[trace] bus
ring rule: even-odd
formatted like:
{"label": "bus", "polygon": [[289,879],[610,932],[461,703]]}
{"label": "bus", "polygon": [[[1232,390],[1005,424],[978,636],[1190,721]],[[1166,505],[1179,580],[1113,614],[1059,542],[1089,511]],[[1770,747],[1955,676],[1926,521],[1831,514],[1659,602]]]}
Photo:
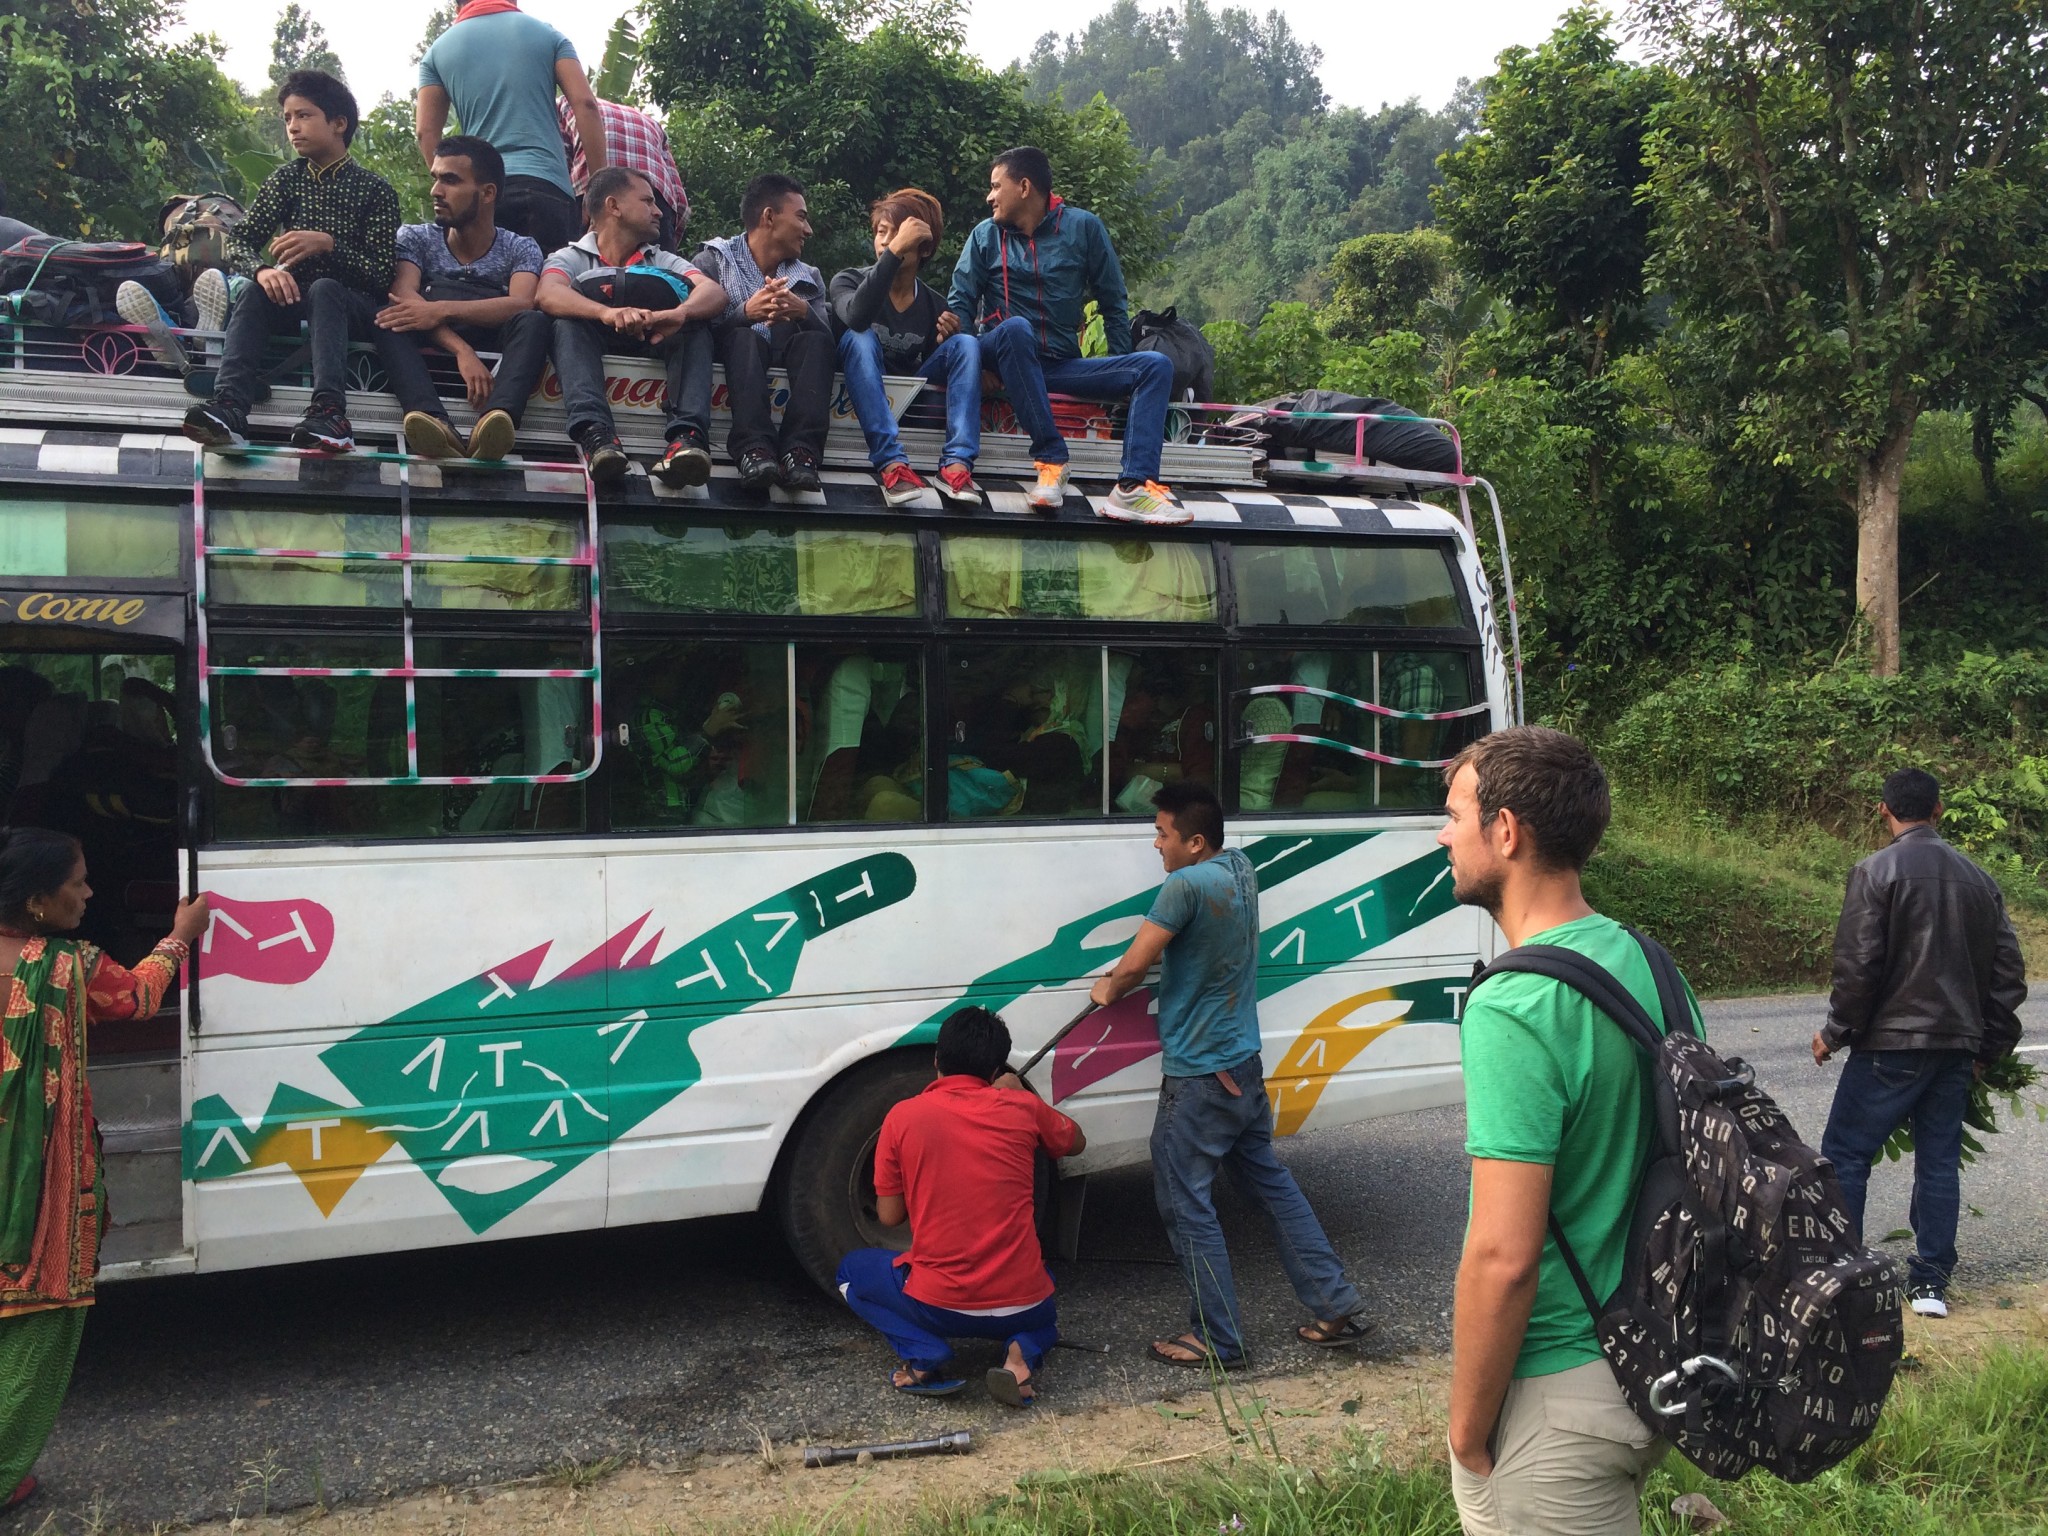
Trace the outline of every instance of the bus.
{"label": "bus", "polygon": [[[823,1285],[847,1248],[898,1241],[876,1221],[870,1170],[881,1116],[930,1080],[937,1024],[970,1002],[1001,1011],[1023,1056],[1055,1036],[1133,935],[1160,883],[1149,797],[1176,778],[1214,784],[1261,881],[1260,1022],[1279,1134],[1458,1101],[1457,1022],[1473,968],[1498,942],[1485,915],[1456,903],[1441,849],[1442,764],[1466,742],[1517,717],[1516,681],[1466,497],[1481,480],[1266,457],[1194,440],[1169,444],[1166,471],[1195,520],[1178,529],[1105,524],[1094,513],[1116,466],[1115,414],[1073,416],[1077,489],[1057,516],[1027,512],[1028,444],[992,431],[980,462],[986,507],[884,506],[842,397],[820,494],[750,498],[727,472],[681,493],[637,473],[603,500],[559,448],[560,408],[542,386],[517,457],[500,466],[423,462],[397,452],[204,454],[173,433],[187,396],[117,327],[0,366],[0,801],[8,820],[77,834],[97,890],[81,935],[131,963],[164,932],[181,893],[205,891],[213,917],[177,995],[156,1018],[97,1028],[89,1063],[110,1188],[107,1278],[215,1270],[759,1210],[775,1216],[802,1266]],[[1048,1197],[1048,1225],[1071,1247],[1088,1174],[1143,1161],[1161,1074],[1150,988],[1085,1019],[1034,1076],[1089,1136]],[[659,440],[648,365],[614,359],[612,388],[630,448]],[[892,383],[913,458],[937,454],[911,379]],[[394,436],[396,409],[368,387],[349,402],[363,439]],[[284,380],[257,423],[290,421],[306,393]]]}

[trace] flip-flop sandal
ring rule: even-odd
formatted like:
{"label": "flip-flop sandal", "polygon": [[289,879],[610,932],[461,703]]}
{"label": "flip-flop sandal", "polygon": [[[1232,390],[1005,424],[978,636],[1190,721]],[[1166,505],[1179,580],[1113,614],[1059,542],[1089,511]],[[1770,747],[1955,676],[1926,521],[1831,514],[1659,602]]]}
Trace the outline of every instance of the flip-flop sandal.
{"label": "flip-flop sandal", "polygon": [[11,1512],[33,1499],[39,1491],[39,1481],[32,1474],[23,1477],[12,1492],[0,1506],[0,1513]]}
{"label": "flip-flop sandal", "polygon": [[[1149,1352],[1154,1359],[1180,1368],[1206,1370],[1213,1367],[1228,1371],[1241,1368],[1246,1362],[1242,1357],[1234,1358],[1220,1356],[1205,1344],[1190,1343],[1185,1337],[1152,1341]],[[1166,1351],[1168,1345],[1193,1352],[1194,1358],[1184,1359]]]}
{"label": "flip-flop sandal", "polygon": [[898,1383],[892,1374],[888,1382],[895,1390],[911,1395],[929,1397],[942,1397],[956,1394],[965,1389],[966,1379],[933,1379],[921,1381],[914,1379],[907,1383]]}
{"label": "flip-flop sandal", "polygon": [[1375,1331],[1377,1324],[1372,1322],[1359,1323],[1355,1317],[1346,1317],[1336,1329],[1327,1329],[1320,1319],[1297,1329],[1297,1336],[1300,1341],[1315,1347],[1326,1348],[1348,1347],[1362,1340]]}
{"label": "flip-flop sandal", "polygon": [[[1035,1374],[1021,1382],[1007,1368],[997,1367],[987,1371],[986,1383],[990,1396],[999,1403],[1015,1409],[1031,1409],[1035,1404]],[[1034,1395],[1029,1397],[1022,1394],[1025,1385],[1033,1385]]]}

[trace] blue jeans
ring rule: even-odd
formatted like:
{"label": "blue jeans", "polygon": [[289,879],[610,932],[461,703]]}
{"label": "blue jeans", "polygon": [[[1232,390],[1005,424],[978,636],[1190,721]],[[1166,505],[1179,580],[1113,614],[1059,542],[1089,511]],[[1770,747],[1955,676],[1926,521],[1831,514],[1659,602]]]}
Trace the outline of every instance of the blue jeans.
{"label": "blue jeans", "polygon": [[[960,462],[971,467],[979,451],[982,358],[978,341],[972,336],[959,333],[939,345],[917,371],[920,378],[945,381],[947,430],[940,463]],[[884,368],[880,347],[871,331],[846,331],[837,340],[839,367],[876,469],[906,460],[884,386]]]}
{"label": "blue jeans", "polygon": [[886,1249],[861,1249],[846,1255],[835,1276],[839,1290],[857,1316],[882,1333],[901,1360],[916,1370],[936,1373],[952,1359],[951,1338],[997,1339],[1019,1347],[1029,1371],[1035,1374],[1044,1356],[1059,1338],[1054,1296],[1024,1311],[1000,1316],[981,1316],[928,1305],[911,1298],[903,1291],[910,1270],[894,1261],[900,1256]]}
{"label": "blue jeans", "polygon": [[1363,1310],[1362,1297],[1344,1275],[1342,1263],[1291,1173],[1277,1160],[1272,1147],[1272,1114],[1258,1054],[1228,1069],[1243,1094],[1233,1098],[1214,1076],[1164,1078],[1150,1144],[1158,1206],[1174,1255],[1193,1299],[1191,1327],[1221,1357],[1235,1361],[1246,1354],[1230,1264],[1213,1198],[1214,1175],[1221,1166],[1242,1195],[1266,1215],[1284,1269],[1300,1302],[1319,1319],[1335,1320]]}
{"label": "blue jeans", "polygon": [[713,365],[712,333],[704,323],[691,320],[661,343],[651,344],[618,335],[597,321],[578,318],[553,317],[551,353],[565,402],[568,431],[573,439],[580,430],[594,426],[611,435],[617,430],[606,390],[604,354],[654,357],[665,363],[664,411],[666,439],[671,442],[686,437],[700,447],[708,447]]}
{"label": "blue jeans", "polygon": [[1852,1050],[1840,1076],[1820,1152],[1833,1164],[1848,1213],[1861,1236],[1870,1170],[1883,1145],[1900,1126],[1910,1123],[1914,1144],[1914,1178],[1909,1220],[1916,1237],[1916,1253],[1909,1265],[1909,1284],[1945,1290],[1957,1261],[1956,1238],[1960,1208],[1960,1169],[1964,1116],[1974,1078],[1974,1055],[1962,1050]]}
{"label": "blue jeans", "polygon": [[1093,399],[1128,398],[1122,470],[1124,480],[1157,480],[1171,388],[1174,366],[1162,353],[1136,352],[1113,357],[1052,360],[1041,356],[1035,331],[1024,317],[1014,316],[982,332],[979,343],[999,375],[1020,427],[1030,436],[1033,460],[1057,464],[1069,461],[1068,447],[1053,421],[1047,390]]}

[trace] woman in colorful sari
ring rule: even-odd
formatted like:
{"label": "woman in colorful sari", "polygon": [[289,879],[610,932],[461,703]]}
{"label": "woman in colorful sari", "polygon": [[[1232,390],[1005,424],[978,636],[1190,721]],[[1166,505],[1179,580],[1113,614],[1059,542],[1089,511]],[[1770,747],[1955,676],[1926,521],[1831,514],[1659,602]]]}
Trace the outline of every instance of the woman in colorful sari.
{"label": "woman in colorful sari", "polygon": [[80,844],[65,834],[37,828],[0,829],[0,1005],[0,1489],[8,1490],[0,1512],[19,1506],[37,1491],[30,1471],[51,1432],[70,1379],[94,1285],[106,1209],[103,1170],[87,1084],[87,1025],[102,1020],[147,1017],[155,1012],[208,921],[203,896],[180,902],[170,935],[130,971],[107,958],[94,945],[61,937],[81,924],[91,894]]}

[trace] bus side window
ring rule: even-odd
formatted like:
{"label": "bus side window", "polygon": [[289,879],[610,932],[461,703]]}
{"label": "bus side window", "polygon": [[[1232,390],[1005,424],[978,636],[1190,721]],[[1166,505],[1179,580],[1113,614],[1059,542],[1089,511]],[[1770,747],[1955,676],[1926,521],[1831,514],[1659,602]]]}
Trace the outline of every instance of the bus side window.
{"label": "bus side window", "polygon": [[922,654],[916,645],[797,644],[796,653],[799,711],[797,821],[809,823],[922,821],[923,815],[923,717]]}
{"label": "bus side window", "polygon": [[625,743],[611,750],[613,825],[620,830],[767,827],[788,824],[787,644],[712,640],[620,639],[611,642],[607,655],[608,709],[625,728]]}
{"label": "bus side window", "polygon": [[1210,650],[1154,650],[1110,651],[1110,791],[1113,813],[1149,817],[1154,813],[1150,797],[1166,783],[1181,781],[1215,784],[1218,752],[1217,711],[1218,655]]}
{"label": "bus side window", "polygon": [[946,692],[949,821],[974,821],[1013,816],[1066,817],[1102,814],[1100,754],[1104,746],[1102,648],[1076,645],[961,646],[951,649]]}

